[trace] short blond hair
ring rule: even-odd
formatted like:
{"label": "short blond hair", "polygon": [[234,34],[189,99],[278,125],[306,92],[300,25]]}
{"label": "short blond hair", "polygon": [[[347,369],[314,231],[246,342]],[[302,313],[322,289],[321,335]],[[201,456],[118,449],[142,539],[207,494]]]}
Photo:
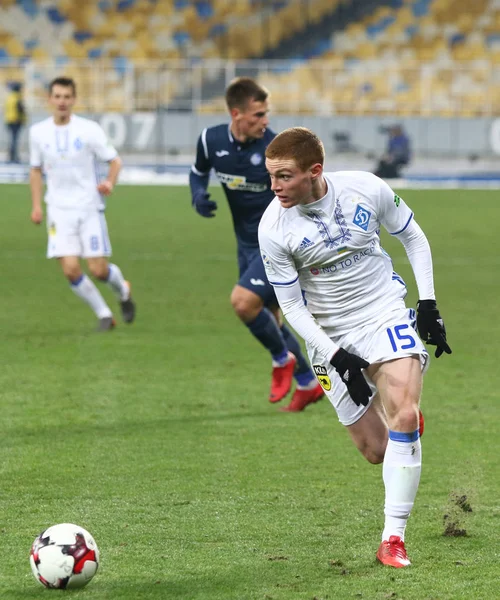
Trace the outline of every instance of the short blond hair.
{"label": "short blond hair", "polygon": [[300,169],[304,172],[308,170],[312,165],[319,163],[323,166],[325,157],[325,153],[323,144],[317,135],[307,128],[301,127],[294,127],[285,130],[276,136],[268,146],[265,153],[266,158],[272,160],[293,160]]}

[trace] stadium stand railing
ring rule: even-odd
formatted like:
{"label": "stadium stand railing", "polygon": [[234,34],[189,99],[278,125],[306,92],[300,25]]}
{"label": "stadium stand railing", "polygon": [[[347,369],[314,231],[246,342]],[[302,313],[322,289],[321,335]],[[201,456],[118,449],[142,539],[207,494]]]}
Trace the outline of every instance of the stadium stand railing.
{"label": "stadium stand railing", "polygon": [[[48,84],[52,78],[63,74],[75,78],[78,88],[77,111],[86,113],[152,111],[187,111],[218,114],[226,111],[223,95],[224,88],[235,75],[252,75],[270,90],[273,111],[284,114],[432,116],[459,116],[463,117],[496,116],[500,113],[500,64],[484,60],[479,64],[462,63],[460,67],[425,65],[392,64],[379,71],[365,63],[350,65],[329,61],[311,60],[304,64],[293,61],[224,61],[212,59],[196,62],[184,60],[157,62],[153,61],[117,62],[104,59],[98,61],[76,60],[62,62],[57,60],[28,61],[21,65],[15,61],[0,63],[0,103],[4,99],[9,81],[18,80],[24,83],[26,105],[30,112],[43,110],[46,106]],[[214,98],[210,85],[211,81],[222,82]]]}

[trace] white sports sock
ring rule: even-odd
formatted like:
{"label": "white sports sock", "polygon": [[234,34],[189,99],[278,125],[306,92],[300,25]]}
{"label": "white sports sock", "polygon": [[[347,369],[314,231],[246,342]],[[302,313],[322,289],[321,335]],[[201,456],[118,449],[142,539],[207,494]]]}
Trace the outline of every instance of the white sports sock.
{"label": "white sports sock", "polygon": [[[413,506],[419,484],[421,471],[421,444],[418,431],[413,434],[404,434],[390,431],[383,466],[383,478],[385,486],[385,524],[381,541],[388,540],[391,535],[399,536],[404,542],[404,534],[408,518]],[[415,441],[398,441],[406,436],[408,440],[416,438]],[[391,433],[393,437],[399,440],[391,439]]]}
{"label": "white sports sock", "polygon": [[130,295],[130,291],[129,286],[126,282],[120,269],[117,265],[109,263],[108,268],[109,266],[109,272],[107,282],[115,294],[119,301],[124,301],[129,299]]}
{"label": "white sports sock", "polygon": [[76,282],[71,282],[71,288],[75,294],[85,301],[92,309],[99,319],[108,317],[112,317],[112,313],[99,291],[92,281],[85,274]]}

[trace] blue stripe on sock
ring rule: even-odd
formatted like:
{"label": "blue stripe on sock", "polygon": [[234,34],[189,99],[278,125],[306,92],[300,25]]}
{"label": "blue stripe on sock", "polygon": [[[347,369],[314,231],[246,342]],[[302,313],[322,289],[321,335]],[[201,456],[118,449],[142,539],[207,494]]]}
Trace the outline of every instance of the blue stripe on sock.
{"label": "blue stripe on sock", "polygon": [[419,438],[419,431],[417,430],[413,432],[409,433],[397,432],[398,431],[389,430],[389,439],[398,442],[402,442],[411,443],[417,441]]}
{"label": "blue stripe on sock", "polygon": [[84,278],[84,274],[82,274],[78,279],[70,282],[71,285],[76,287],[77,286],[82,282]]}
{"label": "blue stripe on sock", "polygon": [[304,373],[295,373],[294,377],[295,377],[297,384],[304,387],[311,383],[311,381],[316,378],[315,377],[310,370],[309,370]]}
{"label": "blue stripe on sock", "polygon": [[272,354],[272,359],[276,362],[280,363],[285,363],[287,359],[288,355],[288,351],[286,350],[285,349],[282,353],[278,354]]}

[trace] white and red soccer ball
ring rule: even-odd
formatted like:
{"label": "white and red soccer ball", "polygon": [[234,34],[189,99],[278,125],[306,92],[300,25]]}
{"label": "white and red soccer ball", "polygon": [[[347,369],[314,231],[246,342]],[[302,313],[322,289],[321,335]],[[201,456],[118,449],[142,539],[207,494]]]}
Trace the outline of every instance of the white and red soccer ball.
{"label": "white and red soccer ball", "polygon": [[86,585],[94,577],[99,565],[99,550],[93,537],[86,529],[74,524],[64,523],[49,527],[36,538],[32,545],[30,555],[30,563],[34,577],[43,585],[48,588],[63,589],[80,588]]}

